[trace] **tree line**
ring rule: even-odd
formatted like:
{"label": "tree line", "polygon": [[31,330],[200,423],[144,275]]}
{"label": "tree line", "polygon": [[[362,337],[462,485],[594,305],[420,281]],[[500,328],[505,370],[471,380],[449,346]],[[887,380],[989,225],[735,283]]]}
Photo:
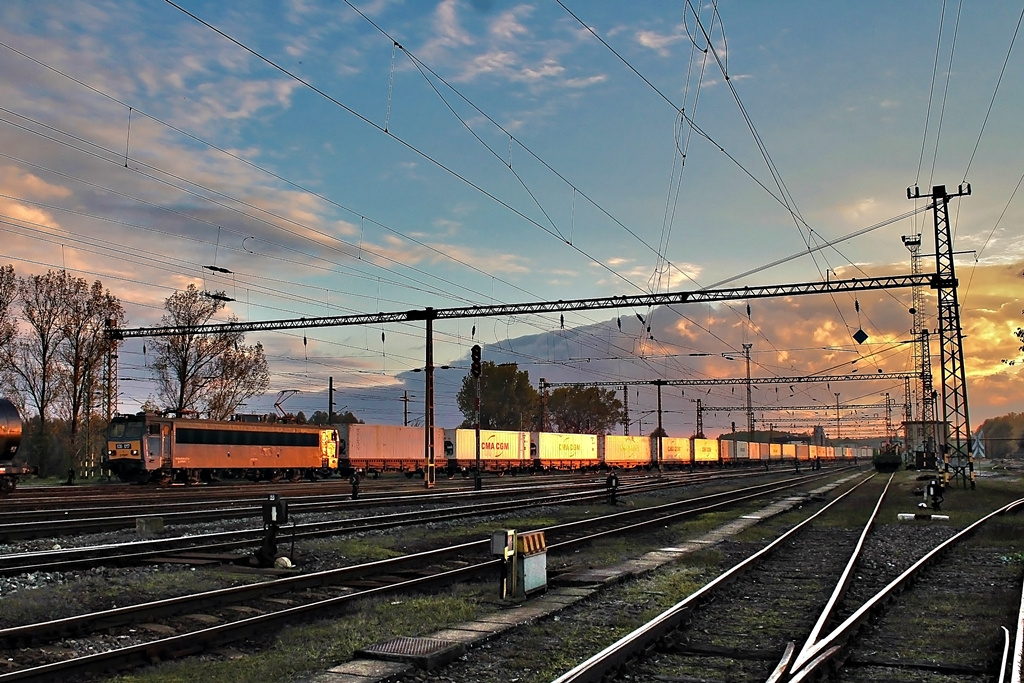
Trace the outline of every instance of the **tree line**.
{"label": "tree line", "polygon": [[[51,270],[43,274],[19,276],[12,265],[0,266],[0,393],[16,405],[27,422],[20,455],[26,463],[37,466],[42,476],[62,475],[69,469],[91,466],[103,444],[107,399],[115,389],[107,371],[108,353],[115,352],[105,332],[111,327],[127,327],[128,321],[123,303],[97,280],[91,283],[64,270]],[[156,338],[150,342],[157,403],[166,413],[182,415],[190,412],[219,420],[231,415],[245,400],[268,389],[269,373],[262,344],[246,345],[242,333],[225,332],[211,335],[181,335]],[[208,323],[225,307],[224,299],[191,286],[166,298],[162,326],[194,326]],[[225,321],[236,322],[233,315]]]}
{"label": "tree line", "polygon": [[[546,405],[542,405],[542,396],[531,384],[528,372],[519,370],[516,363],[497,364],[485,360],[481,365],[480,383],[479,424],[482,429],[522,431],[544,431],[547,420],[547,431],[570,433],[608,434],[627,419],[623,404],[616,396],[614,390],[578,385],[556,388],[547,396]],[[476,423],[477,391],[477,378],[467,373],[456,397],[457,406],[464,417],[461,428],[473,428]]]}

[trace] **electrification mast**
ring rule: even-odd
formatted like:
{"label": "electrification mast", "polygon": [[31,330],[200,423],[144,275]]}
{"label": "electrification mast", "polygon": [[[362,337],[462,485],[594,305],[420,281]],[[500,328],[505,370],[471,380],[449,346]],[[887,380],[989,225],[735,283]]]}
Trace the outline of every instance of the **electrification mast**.
{"label": "electrification mast", "polygon": [[908,200],[931,196],[933,204],[937,272],[938,318],[942,372],[943,421],[950,431],[942,454],[947,478],[961,479],[961,485],[975,486],[973,459],[970,447],[970,431],[961,324],[948,208],[949,198],[971,195],[971,186],[965,182],[959,186],[956,194],[948,194],[944,185],[933,186],[931,195],[922,195],[917,186],[907,189]]}

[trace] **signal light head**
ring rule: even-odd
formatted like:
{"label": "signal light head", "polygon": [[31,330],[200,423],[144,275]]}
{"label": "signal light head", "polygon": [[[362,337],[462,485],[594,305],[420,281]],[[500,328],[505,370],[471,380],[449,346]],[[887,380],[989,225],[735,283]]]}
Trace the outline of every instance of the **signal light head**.
{"label": "signal light head", "polygon": [[474,345],[471,349],[471,374],[475,377],[479,377],[481,374],[481,347],[478,345]]}

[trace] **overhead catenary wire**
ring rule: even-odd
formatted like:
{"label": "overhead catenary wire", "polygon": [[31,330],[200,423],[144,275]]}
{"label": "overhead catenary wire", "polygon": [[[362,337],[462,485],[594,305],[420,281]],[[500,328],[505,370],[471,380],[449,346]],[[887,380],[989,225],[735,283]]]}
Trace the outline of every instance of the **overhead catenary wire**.
{"label": "overhead catenary wire", "polygon": [[[662,251],[664,251],[663,249]],[[510,137],[510,139],[511,139],[511,138]]]}

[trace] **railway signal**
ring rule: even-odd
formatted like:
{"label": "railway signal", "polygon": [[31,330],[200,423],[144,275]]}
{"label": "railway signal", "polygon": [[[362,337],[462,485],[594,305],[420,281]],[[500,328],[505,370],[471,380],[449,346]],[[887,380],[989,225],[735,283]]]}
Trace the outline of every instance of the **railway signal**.
{"label": "railway signal", "polygon": [[479,378],[481,375],[481,349],[480,345],[474,345],[471,350],[471,374],[475,377]]}

